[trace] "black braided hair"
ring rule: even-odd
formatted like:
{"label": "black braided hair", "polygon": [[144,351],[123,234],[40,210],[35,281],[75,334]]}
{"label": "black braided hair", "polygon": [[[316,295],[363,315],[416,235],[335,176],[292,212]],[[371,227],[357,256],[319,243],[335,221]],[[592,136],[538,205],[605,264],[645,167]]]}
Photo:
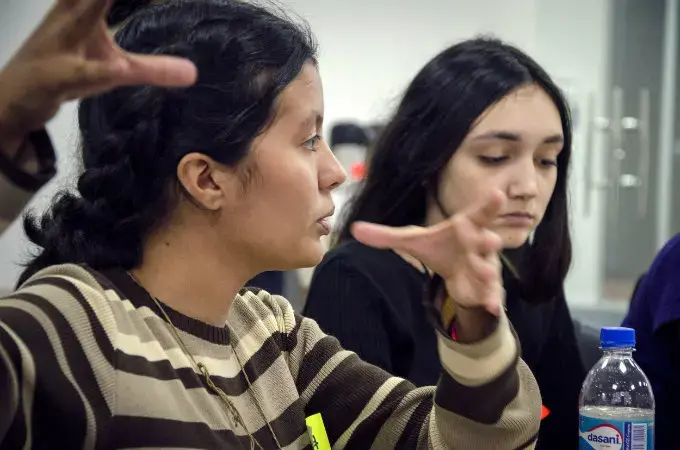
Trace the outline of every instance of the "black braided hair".
{"label": "black braided hair", "polygon": [[115,27],[122,24],[132,16],[136,12],[146,7],[151,4],[154,0],[114,0],[112,3],[107,16],[107,24],[111,27]]}
{"label": "black braided hair", "polygon": [[[310,32],[304,24],[258,6],[238,1],[212,0],[175,0],[126,11],[134,14],[116,36],[117,43],[126,50],[146,54],[164,53],[189,58],[196,64],[199,74],[197,84],[189,88],[171,89],[145,86],[121,88],[83,101],[79,109],[79,125],[82,136],[82,158],[84,170],[77,183],[77,193],[63,192],[57,195],[49,211],[40,217],[30,212],[24,220],[26,234],[40,249],[21,275],[19,284],[44,267],[62,263],[86,264],[95,269],[118,267],[130,269],[140,265],[144,240],[168,218],[178,198],[177,164],[189,152],[201,152],[226,165],[236,167],[245,157],[254,138],[262,132],[272,118],[276,97],[297,76],[305,62],[316,62],[316,46]],[[126,19],[120,14],[112,22]]]}

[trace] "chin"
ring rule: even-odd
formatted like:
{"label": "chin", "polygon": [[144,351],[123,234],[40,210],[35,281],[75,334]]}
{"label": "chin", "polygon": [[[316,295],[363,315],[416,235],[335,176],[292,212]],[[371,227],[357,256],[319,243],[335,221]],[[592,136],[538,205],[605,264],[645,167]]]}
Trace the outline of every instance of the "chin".
{"label": "chin", "polygon": [[321,242],[317,241],[315,242],[302,244],[296,253],[294,261],[291,261],[292,269],[315,267],[317,265],[321,262],[326,251],[325,247]]}
{"label": "chin", "polygon": [[503,230],[499,233],[502,239],[502,244],[503,248],[510,249],[515,249],[520,247],[526,243],[529,237],[529,232],[520,230]]}

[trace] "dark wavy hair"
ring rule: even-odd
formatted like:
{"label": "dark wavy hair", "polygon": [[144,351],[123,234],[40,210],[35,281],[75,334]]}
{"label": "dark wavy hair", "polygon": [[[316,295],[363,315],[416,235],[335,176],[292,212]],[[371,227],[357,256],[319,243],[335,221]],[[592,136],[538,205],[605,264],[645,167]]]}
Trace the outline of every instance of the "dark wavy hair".
{"label": "dark wavy hair", "polygon": [[441,52],[420,71],[409,85],[396,111],[385,127],[375,145],[371,162],[363,187],[351,202],[343,219],[343,225],[338,236],[339,241],[351,239],[350,226],[354,221],[367,221],[393,226],[420,225],[424,223],[428,198],[438,199],[438,181],[445,167],[479,116],[488,108],[519,87],[532,84],[540,86],[552,99],[560,114],[564,136],[564,147],[558,158],[557,181],[544,218],[535,231],[533,240],[520,249],[506,254],[517,270],[526,298],[538,301],[551,299],[561,294],[562,286],[570,265],[572,252],[568,216],[567,179],[572,143],[572,132],[569,108],[563,95],[547,73],[531,58],[517,48],[492,38],[477,38],[462,42]]}
{"label": "dark wavy hair", "polygon": [[81,263],[98,270],[112,267],[133,268],[140,265],[145,238],[167,219],[182,193],[176,174],[178,163],[188,153],[201,152],[226,165],[237,168],[247,154],[254,138],[264,131],[274,115],[277,97],[297,76],[306,62],[316,63],[316,44],[306,23],[288,18],[283,13],[240,1],[218,0],[176,0],[154,5],[141,1],[122,1],[115,4],[109,16],[109,26],[128,21],[116,35],[116,41],[123,49],[137,53],[177,55],[192,60],[198,68],[198,82],[190,88],[174,89],[143,86],[121,88],[81,102],[78,115],[82,141],[83,172],[77,182],[77,193],[61,192],[56,198],[49,211],[40,217],[30,214],[24,220],[26,234],[41,250],[27,265],[20,278],[20,284],[41,268],[60,263]]}

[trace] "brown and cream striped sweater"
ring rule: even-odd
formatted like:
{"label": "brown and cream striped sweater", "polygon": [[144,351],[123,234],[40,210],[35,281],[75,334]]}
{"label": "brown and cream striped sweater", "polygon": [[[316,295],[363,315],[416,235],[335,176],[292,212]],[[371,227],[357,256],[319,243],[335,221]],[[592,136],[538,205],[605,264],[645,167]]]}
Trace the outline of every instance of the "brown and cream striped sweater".
{"label": "brown and cream striped sweater", "polygon": [[[266,449],[276,448],[272,430],[283,449],[312,449],[304,418],[320,412],[333,448],[377,449],[410,448],[495,450],[533,448],[539,425],[540,397],[536,383],[526,365],[518,357],[518,344],[505,316],[488,339],[473,345],[461,345],[439,335],[439,350],[444,371],[437,387],[418,388],[360,360],[354,353],[342,349],[337,340],[324,334],[315,322],[295,314],[286,299],[263,292],[243,291],[235,299],[227,327],[215,328],[164,307],[193,356],[208,368],[216,385],[229,396],[249,430]],[[249,448],[250,442],[242,426],[233,426],[230,417],[180,347],[152,298],[121,269],[99,273],[74,264],[47,268],[28,281],[19,291],[0,301],[0,449],[62,449],[127,448],[200,449]]]}

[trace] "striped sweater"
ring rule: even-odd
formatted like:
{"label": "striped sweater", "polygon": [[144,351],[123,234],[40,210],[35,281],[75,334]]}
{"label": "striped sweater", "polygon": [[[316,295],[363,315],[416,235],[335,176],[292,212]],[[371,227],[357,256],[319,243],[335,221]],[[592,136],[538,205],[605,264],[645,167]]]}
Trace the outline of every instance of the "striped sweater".
{"label": "striped sweater", "polygon": [[[192,355],[209,369],[215,384],[223,390],[240,413],[247,428],[264,448],[277,448],[276,440],[284,449],[312,449],[304,418],[320,412],[332,448],[379,449],[414,448],[490,450],[532,448],[539,427],[540,397],[533,375],[518,357],[518,344],[505,316],[487,339],[474,345],[461,345],[439,335],[439,350],[444,371],[437,387],[418,388],[360,360],[354,353],[342,349],[337,340],[324,334],[315,322],[295,314],[286,299],[263,292],[243,291],[235,299],[226,328],[214,327],[164,307]],[[250,442],[242,426],[235,426],[219,399],[212,393],[180,347],[153,299],[122,270],[98,272],[76,265],[53,266],[35,275],[17,292],[0,301],[0,449],[188,448],[195,449],[249,448]]]}

